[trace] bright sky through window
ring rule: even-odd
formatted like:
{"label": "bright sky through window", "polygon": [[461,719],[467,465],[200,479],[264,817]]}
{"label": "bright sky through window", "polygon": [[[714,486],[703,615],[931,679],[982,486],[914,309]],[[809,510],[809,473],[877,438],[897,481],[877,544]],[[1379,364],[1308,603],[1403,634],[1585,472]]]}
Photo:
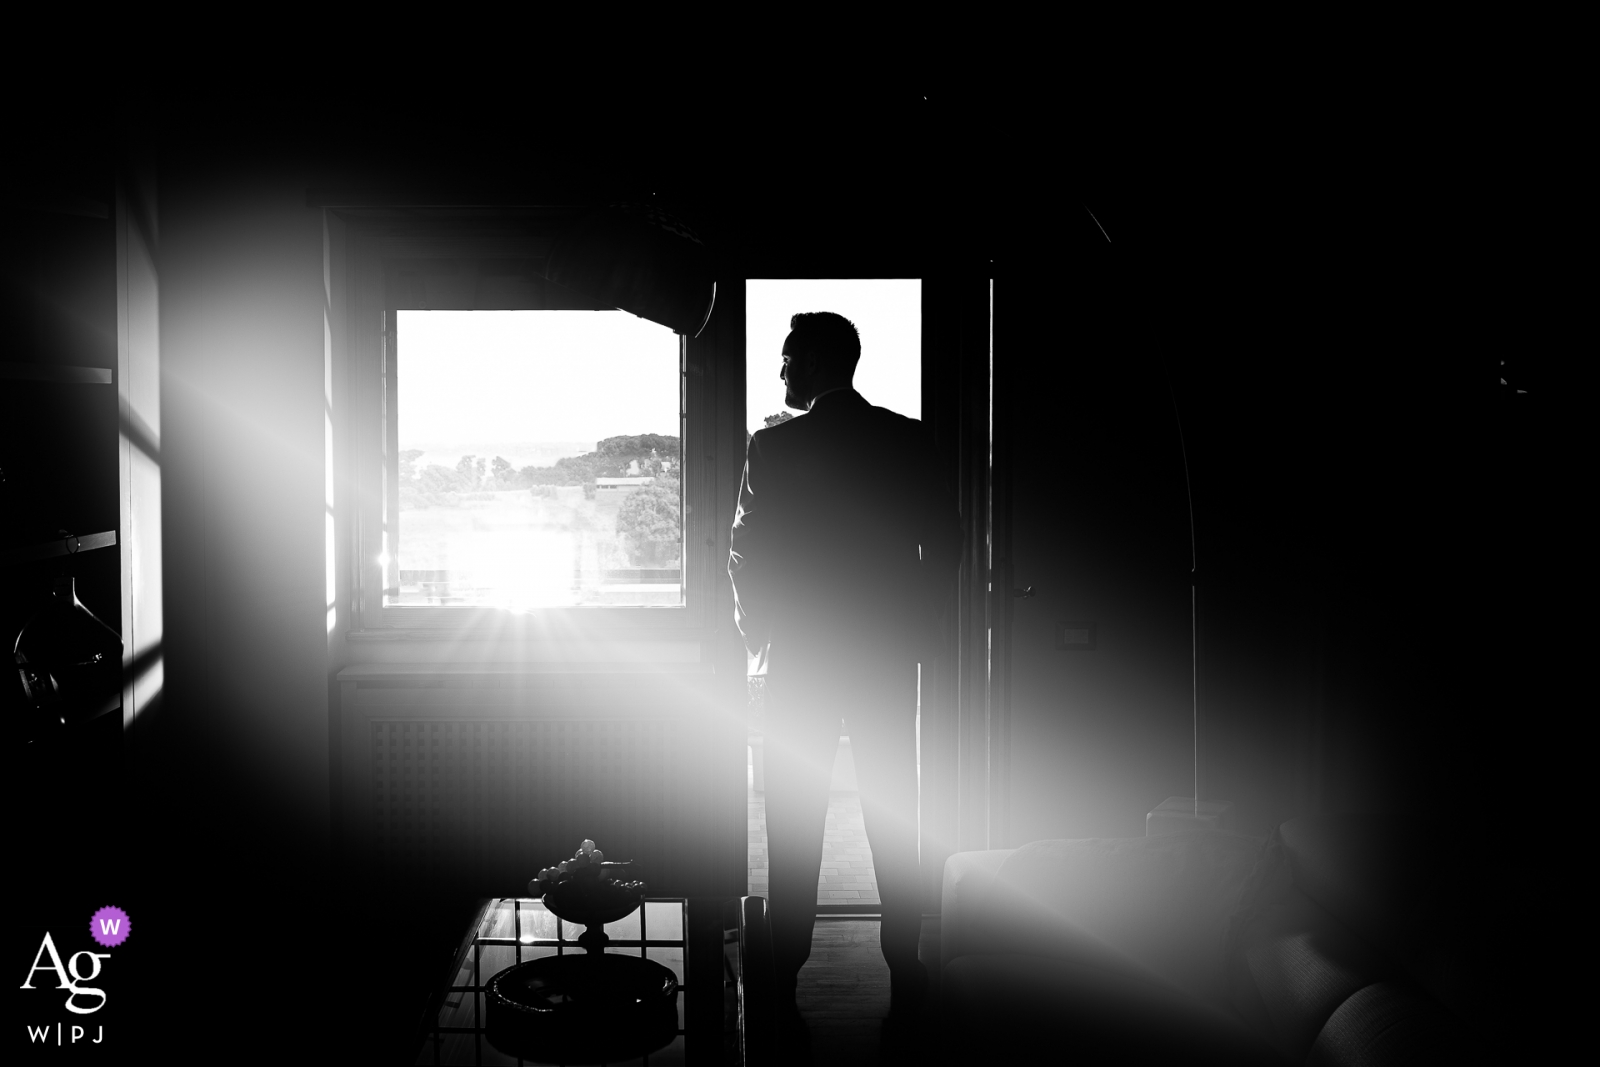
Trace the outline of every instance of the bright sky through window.
{"label": "bright sky through window", "polygon": [[798,312],[833,311],[853,321],[861,334],[862,352],[854,386],[869,402],[913,418],[921,418],[921,281],[917,279],[859,280],[765,279],[746,281],[747,319],[747,427],[750,432],[763,428],[765,418],[785,411],[798,416],[784,405],[784,387],[779,377],[782,345],[788,333],[790,316]]}
{"label": "bright sky through window", "polygon": [[399,398],[400,448],[405,449],[450,441],[470,444],[597,440],[618,434],[677,433],[679,364],[677,335],[666,328],[620,311],[399,311],[401,387]]}
{"label": "bright sky through window", "polygon": [[457,606],[523,609],[582,605],[681,606],[680,338],[669,329],[618,311],[399,311],[397,320],[398,560],[385,601],[392,606]]}

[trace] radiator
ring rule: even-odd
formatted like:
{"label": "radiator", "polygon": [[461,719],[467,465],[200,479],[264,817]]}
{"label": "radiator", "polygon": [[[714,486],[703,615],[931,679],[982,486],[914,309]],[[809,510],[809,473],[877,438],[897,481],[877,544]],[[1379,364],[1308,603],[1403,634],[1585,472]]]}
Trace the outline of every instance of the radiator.
{"label": "radiator", "polygon": [[336,819],[341,867],[361,885],[433,884],[442,890],[487,896],[520,893],[538,869],[569,859],[583,838],[593,838],[611,860],[638,860],[650,891],[673,896],[736,891],[744,884],[744,721],[727,710],[744,696],[743,677],[729,679],[700,670],[558,671],[525,667],[430,667],[373,664],[347,667],[338,676],[340,703],[335,744],[341,755],[335,771]]}
{"label": "radiator", "polygon": [[673,720],[462,720],[374,719],[370,721],[370,855],[382,875],[411,878],[461,877],[497,885],[570,857],[583,837],[592,837],[612,860],[635,859],[663,874],[661,848],[679,816],[677,780],[684,765],[677,744],[679,730]]}

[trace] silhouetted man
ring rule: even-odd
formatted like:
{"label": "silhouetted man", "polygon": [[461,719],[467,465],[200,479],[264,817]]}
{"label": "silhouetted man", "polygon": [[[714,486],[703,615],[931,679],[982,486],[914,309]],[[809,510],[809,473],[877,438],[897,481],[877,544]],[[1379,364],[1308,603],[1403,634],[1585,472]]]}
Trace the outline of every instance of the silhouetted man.
{"label": "silhouetted man", "polygon": [[792,1003],[797,975],[809,954],[832,767],[843,727],[851,738],[864,817],[882,904],[881,947],[891,973],[891,1016],[905,1016],[921,1007],[928,976],[916,957],[921,911],[917,826],[916,737],[917,663],[929,660],[963,538],[952,494],[944,491],[930,438],[920,422],[871,405],[851,385],[861,346],[855,326],[842,316],[821,312],[794,315],[782,352],[787,405],[809,414],[757,431],[750,441],[733,531],[730,564],[738,624],[751,653],[767,657],[767,719],[764,747],[773,957],[781,1003]]}

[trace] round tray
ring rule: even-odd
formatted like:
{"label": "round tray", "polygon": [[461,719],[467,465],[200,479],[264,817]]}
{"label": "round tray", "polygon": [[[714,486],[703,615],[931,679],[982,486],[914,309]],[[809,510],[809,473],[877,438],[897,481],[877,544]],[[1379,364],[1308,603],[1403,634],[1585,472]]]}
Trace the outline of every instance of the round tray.
{"label": "round tray", "polygon": [[529,1059],[582,1063],[623,1060],[643,1055],[669,1044],[678,1031],[677,979],[667,967],[637,956],[606,953],[546,957],[517,964],[494,975],[485,986],[485,1027],[487,1039],[501,1052]]}

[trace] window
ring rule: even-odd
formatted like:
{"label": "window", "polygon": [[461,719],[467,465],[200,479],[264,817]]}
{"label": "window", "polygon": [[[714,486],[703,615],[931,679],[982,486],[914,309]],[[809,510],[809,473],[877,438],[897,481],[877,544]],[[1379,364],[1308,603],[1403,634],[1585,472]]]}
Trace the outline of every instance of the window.
{"label": "window", "polygon": [[529,310],[398,310],[393,337],[394,373],[389,377],[395,420],[393,539],[386,563],[384,606],[487,607],[519,611],[560,607],[682,607],[681,340],[670,329],[619,311]]}
{"label": "window", "polygon": [[[546,281],[542,269],[560,211],[518,210],[357,211],[343,218],[331,277],[343,280],[348,319],[348,450],[339,464],[356,482],[348,507],[352,612],[347,633],[355,640],[455,640],[457,636],[544,646],[554,658],[613,655],[600,643],[615,636],[701,639],[710,623],[726,558],[718,560],[717,476],[717,426],[737,411],[737,396],[718,390],[714,330],[697,341]],[[435,647],[425,655],[456,655]]]}

